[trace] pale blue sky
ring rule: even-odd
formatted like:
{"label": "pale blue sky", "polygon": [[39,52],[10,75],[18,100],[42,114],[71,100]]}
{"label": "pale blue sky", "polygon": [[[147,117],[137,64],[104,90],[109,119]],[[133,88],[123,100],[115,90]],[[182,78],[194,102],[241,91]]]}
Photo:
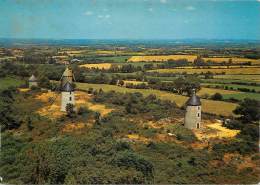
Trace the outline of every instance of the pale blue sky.
{"label": "pale blue sky", "polygon": [[0,37],[11,38],[53,38],[59,39],[63,38],[78,39],[185,39],[189,38],[212,39],[260,39],[260,0],[0,0]]}

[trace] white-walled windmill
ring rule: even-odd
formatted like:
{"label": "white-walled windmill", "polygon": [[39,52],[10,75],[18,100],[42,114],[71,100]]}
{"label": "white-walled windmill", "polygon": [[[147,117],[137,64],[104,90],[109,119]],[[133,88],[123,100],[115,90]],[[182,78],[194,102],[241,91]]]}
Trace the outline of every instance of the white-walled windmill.
{"label": "white-walled windmill", "polygon": [[186,103],[186,111],[185,115],[184,126],[189,129],[198,129],[200,128],[201,120],[201,103],[200,99],[196,94],[195,90],[194,88],[191,96]]}
{"label": "white-walled windmill", "polygon": [[73,73],[71,69],[67,66],[62,76],[61,81],[61,111],[66,111],[66,108],[68,104],[71,104],[75,106],[75,99],[73,83]]}

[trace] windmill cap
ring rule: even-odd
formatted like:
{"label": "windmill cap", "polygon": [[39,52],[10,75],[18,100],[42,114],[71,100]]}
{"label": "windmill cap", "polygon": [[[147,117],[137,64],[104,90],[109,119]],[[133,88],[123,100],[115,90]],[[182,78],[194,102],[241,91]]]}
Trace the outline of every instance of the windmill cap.
{"label": "windmill cap", "polygon": [[66,82],[64,86],[62,87],[62,91],[65,92],[70,92],[74,91],[74,89],[71,83],[67,82]]}
{"label": "windmill cap", "polygon": [[200,98],[194,93],[196,92],[194,92],[191,97],[190,97],[186,103],[187,106],[200,106],[201,104]]}
{"label": "windmill cap", "polygon": [[35,76],[33,75],[29,78],[29,82],[36,82],[37,80]]}

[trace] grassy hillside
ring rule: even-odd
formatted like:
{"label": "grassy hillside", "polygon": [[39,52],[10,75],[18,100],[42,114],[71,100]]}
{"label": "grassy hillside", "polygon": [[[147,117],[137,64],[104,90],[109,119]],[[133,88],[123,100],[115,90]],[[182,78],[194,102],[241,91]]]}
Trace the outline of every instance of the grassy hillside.
{"label": "grassy hillside", "polygon": [[7,89],[7,88],[12,86],[15,87],[19,86],[25,83],[26,82],[22,80],[14,77],[7,77],[3,78],[0,78],[0,90]]}
{"label": "grassy hillside", "polygon": [[[183,106],[187,100],[189,98],[187,97],[157,90],[149,89],[131,89],[117,86],[113,85],[101,84],[93,84],[81,83],[77,83],[77,87],[80,89],[86,90],[90,88],[98,89],[102,88],[105,91],[109,91],[113,90],[117,92],[127,93],[128,92],[139,92],[143,94],[145,96],[152,94],[156,95],[159,99],[166,100],[175,101],[178,106]],[[233,115],[232,111],[236,108],[237,104],[233,103],[219,101],[207,100],[202,99],[203,108],[201,109],[205,112],[221,115],[228,116]]]}

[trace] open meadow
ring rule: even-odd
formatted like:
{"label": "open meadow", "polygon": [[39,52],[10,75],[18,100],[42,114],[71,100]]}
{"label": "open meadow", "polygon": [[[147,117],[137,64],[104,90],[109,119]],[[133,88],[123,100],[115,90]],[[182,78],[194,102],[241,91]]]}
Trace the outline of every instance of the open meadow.
{"label": "open meadow", "polygon": [[[163,62],[171,60],[176,60],[185,59],[190,62],[193,62],[197,57],[197,55],[157,55],[159,56],[156,55],[152,56],[132,56],[132,57],[128,59],[128,61],[133,62],[152,62],[157,61]],[[208,58],[210,57],[204,57],[206,58],[202,58],[207,62],[208,61],[210,61],[218,63],[226,62],[227,64],[230,60],[235,64],[239,64],[249,62],[253,65],[260,65],[260,60],[255,59],[251,59],[234,57],[214,57]]]}
{"label": "open meadow", "polygon": [[[124,93],[132,93],[137,92],[141,93],[145,96],[152,94],[156,95],[159,99],[166,100],[174,101],[179,107],[183,106],[186,101],[187,101],[188,97],[175,94],[152,89],[131,89],[123,87],[115,86],[116,85],[98,84],[78,83],[77,82],[77,87],[78,89],[87,90],[90,88],[97,89],[97,90],[101,89],[107,92],[108,91],[114,91]],[[202,111],[213,114],[228,116],[232,116],[233,112],[232,111],[236,108],[237,104],[233,103],[226,102],[220,101],[206,100],[202,99],[203,107]]]}
{"label": "open meadow", "polygon": [[10,87],[17,87],[25,83],[25,82],[26,81],[15,78],[11,77],[6,77],[4,78],[0,78],[0,90],[2,90],[6,89]]}
{"label": "open meadow", "polygon": [[211,72],[214,74],[221,74],[223,73],[229,75],[235,75],[248,74],[259,75],[260,73],[260,67],[254,67],[250,68],[229,68],[231,69],[224,68],[204,69],[206,68],[200,69],[196,68],[180,69],[159,69],[147,71],[150,72],[167,73],[184,73],[191,74],[198,73],[196,74]]}

